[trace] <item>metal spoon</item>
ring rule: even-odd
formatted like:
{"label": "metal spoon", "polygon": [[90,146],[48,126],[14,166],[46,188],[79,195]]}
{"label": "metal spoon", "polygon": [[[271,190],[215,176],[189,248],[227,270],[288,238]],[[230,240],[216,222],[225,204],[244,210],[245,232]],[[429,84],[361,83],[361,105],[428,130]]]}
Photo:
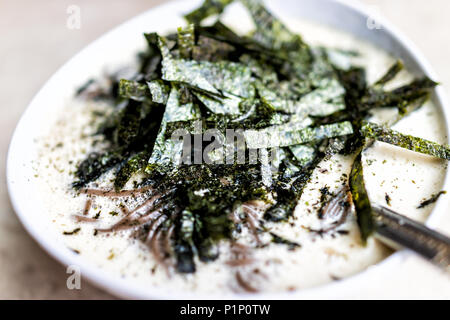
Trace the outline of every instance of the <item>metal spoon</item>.
{"label": "metal spoon", "polygon": [[390,247],[396,250],[406,248],[412,250],[446,271],[450,273],[450,238],[400,214],[384,207],[377,206],[373,206],[373,210],[376,226],[376,232],[377,238]]}

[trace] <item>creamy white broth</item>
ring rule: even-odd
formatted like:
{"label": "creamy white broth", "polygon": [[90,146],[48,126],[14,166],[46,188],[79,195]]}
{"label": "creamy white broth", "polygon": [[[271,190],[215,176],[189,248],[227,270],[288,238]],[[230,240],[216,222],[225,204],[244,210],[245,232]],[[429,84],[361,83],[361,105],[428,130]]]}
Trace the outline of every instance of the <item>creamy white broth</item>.
{"label": "creamy white broth", "polygon": [[[40,150],[39,162],[35,166],[37,179],[48,214],[44,219],[51,219],[55,236],[82,257],[109,273],[135,282],[143,287],[154,286],[170,291],[218,292],[222,294],[245,291],[237,279],[237,273],[256,290],[266,292],[276,292],[298,290],[323,284],[355,274],[384,259],[391,251],[372,238],[365,247],[361,243],[355,216],[353,212],[339,229],[349,233],[338,235],[327,234],[320,236],[307,230],[319,230],[323,225],[317,214],[321,187],[328,186],[332,192],[338,191],[349,174],[353,157],[336,156],[320,164],[302,197],[290,223],[269,224],[273,232],[301,244],[301,248],[291,251],[284,245],[272,244],[265,248],[250,251],[254,263],[242,268],[233,267],[228,264],[233,255],[227,242],[220,243],[221,256],[217,261],[205,264],[197,261],[197,273],[190,275],[182,275],[168,271],[156,262],[145,245],[139,241],[131,239],[128,231],[94,235],[95,229],[109,227],[123,216],[118,208],[124,199],[115,200],[96,198],[90,216],[100,215],[97,223],[79,223],[72,216],[82,214],[87,199],[85,195],[77,196],[70,188],[76,166],[88,154],[101,146],[92,147],[93,139],[91,135],[97,126],[91,112],[109,110],[105,104],[72,100],[61,111],[60,120],[39,140]],[[446,170],[445,162],[380,143],[376,144],[364,153],[364,165],[366,184],[371,200],[375,203],[386,205],[386,193],[391,199],[391,208],[420,221],[425,221],[434,206],[418,209],[419,202],[441,190]],[[333,29],[303,21],[287,20],[291,29],[300,32],[308,43],[358,51],[361,55],[355,62],[367,68],[368,82],[373,82],[381,76],[395,60],[388,54],[370,44]],[[441,143],[446,143],[445,126],[442,115],[432,103],[428,102],[424,107],[398,123],[394,128],[402,132],[422,137]],[[410,74],[405,71],[391,85],[400,85],[412,79]],[[111,175],[104,177],[97,187],[108,189],[111,184]],[[375,114],[374,118],[381,122],[393,113],[386,111]],[[232,21],[240,21],[239,28],[244,31],[252,25],[233,16]],[[244,230],[242,243],[251,242],[248,231]],[[62,234],[81,228],[79,232],[73,235]],[[126,205],[133,209],[136,204],[131,200]],[[224,20],[230,20],[229,14]],[[130,181],[128,188],[133,188]]]}

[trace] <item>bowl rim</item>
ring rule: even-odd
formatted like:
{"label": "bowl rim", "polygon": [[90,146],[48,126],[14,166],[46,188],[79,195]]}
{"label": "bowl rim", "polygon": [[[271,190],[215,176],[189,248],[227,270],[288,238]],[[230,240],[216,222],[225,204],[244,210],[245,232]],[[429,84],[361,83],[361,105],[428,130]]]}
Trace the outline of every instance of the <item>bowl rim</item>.
{"label": "bowl rim", "polygon": [[[396,253],[375,265],[343,280],[293,292],[246,294],[234,294],[230,295],[183,292],[174,294],[161,288],[153,287],[144,289],[128,281],[103,272],[101,268],[79,257],[64,246],[49,240],[38,227],[31,223],[20,203],[26,199],[19,197],[18,187],[13,182],[18,171],[15,162],[15,156],[14,151],[18,148],[19,132],[23,126],[24,121],[43,90],[59,74],[64,73],[65,67],[79,56],[88,51],[103,39],[112,34],[117,30],[154,11],[171,10],[182,4],[180,0],[173,0],[158,6],[153,7],[146,11],[114,28],[87,46],[66,63],[49,79],[35,96],[22,115],[13,134],[8,151],[6,168],[7,186],[12,206],[24,228],[41,247],[56,260],[65,266],[75,265],[80,267],[82,271],[82,277],[115,296],[127,299],[194,299],[205,300],[231,298],[238,299],[266,299],[270,300],[287,299],[309,299],[313,297],[324,297],[339,298],[338,293],[350,292],[367,278],[383,270],[395,268],[411,253],[405,250]],[[433,78],[437,79],[436,73],[416,46],[393,25],[383,17],[377,17],[377,21],[383,26],[384,31],[405,49],[414,59],[424,73]],[[367,18],[371,16],[366,6],[353,0],[323,0],[323,1],[337,4]],[[435,91],[435,95],[445,119],[447,135],[450,121],[446,97],[443,87],[438,87]],[[437,226],[446,208],[444,201],[439,200],[426,224],[430,227]],[[447,172],[443,187],[447,189],[450,185],[449,172]],[[183,0],[183,5],[187,4],[191,7],[200,0]]]}

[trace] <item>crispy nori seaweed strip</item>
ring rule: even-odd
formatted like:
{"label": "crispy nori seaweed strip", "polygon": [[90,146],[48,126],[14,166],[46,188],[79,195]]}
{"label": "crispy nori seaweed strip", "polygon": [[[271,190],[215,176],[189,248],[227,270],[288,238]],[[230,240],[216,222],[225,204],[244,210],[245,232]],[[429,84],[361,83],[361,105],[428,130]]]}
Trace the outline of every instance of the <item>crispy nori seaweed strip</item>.
{"label": "crispy nori seaweed strip", "polygon": [[148,49],[145,53],[141,54],[141,58],[142,62],[141,63],[140,72],[143,76],[146,81],[150,81],[161,78],[161,61],[162,59],[158,45],[158,35],[155,33],[146,33],[144,35],[146,39],[148,45]]}
{"label": "crispy nori seaweed strip", "polygon": [[258,43],[254,40],[248,37],[242,37],[236,34],[236,33],[221,22],[217,21],[214,25],[206,27],[196,27],[196,31],[200,36],[204,36],[221,42],[222,43],[233,46],[238,52],[243,53],[247,53],[259,59],[264,59],[260,62],[269,62],[273,63],[277,65],[282,63],[281,57],[277,57],[276,53],[270,50]]}
{"label": "crispy nori seaweed strip", "polygon": [[363,112],[376,108],[393,107],[397,107],[400,111],[409,104],[429,93],[429,91],[439,84],[427,77],[423,77],[415,80],[408,84],[391,91],[384,91],[380,89],[377,86],[370,88],[361,100],[360,110]]}
{"label": "crispy nori seaweed strip", "polygon": [[232,3],[235,0],[205,0],[203,4],[197,9],[186,15],[185,14],[185,18],[188,22],[193,24],[198,25],[205,19],[211,16],[216,15],[220,15],[228,5]]}
{"label": "crispy nori seaweed strip", "polygon": [[305,77],[310,70],[311,63],[313,62],[313,57],[309,46],[303,42],[301,36],[291,32],[281,21],[271,14],[271,12],[266,8],[261,0],[240,0],[247,8],[253,19],[257,29],[253,37],[256,42],[271,51],[275,56],[286,61],[282,67],[283,72],[292,76]]}
{"label": "crispy nori seaweed strip", "polygon": [[450,160],[450,148],[447,146],[441,145],[437,143],[420,138],[409,135],[405,135],[396,131],[390,129],[373,123],[363,122],[363,125],[361,129],[361,134],[368,138],[383,142],[412,151],[428,155],[446,160]]}
{"label": "crispy nori seaweed strip", "polygon": [[286,44],[293,43],[301,39],[299,36],[293,33],[278,19],[269,12],[260,0],[240,0],[246,6],[252,17],[256,25],[257,29],[256,33],[253,37],[260,43],[269,48],[277,49],[277,50],[282,48],[286,49]]}
{"label": "crispy nori seaweed strip", "polygon": [[179,47],[180,55],[182,59],[189,59],[192,57],[192,53],[195,45],[195,28],[193,24],[189,24],[186,28],[178,28],[178,43]]}
{"label": "crispy nori seaweed strip", "polygon": [[214,63],[207,61],[181,60],[168,57],[163,59],[163,80],[171,82],[186,84],[193,88],[214,96],[223,97],[222,92],[227,92],[237,97],[250,98],[254,96],[253,81],[251,71],[247,66],[239,63],[224,61]]}
{"label": "crispy nori seaweed strip", "polygon": [[371,203],[366,190],[364,181],[364,177],[362,161],[362,152],[359,152],[354,162],[351,172],[349,183],[354,205],[356,210],[358,223],[360,230],[361,236],[364,243],[366,242],[369,237],[375,230],[375,225],[373,220]]}
{"label": "crispy nori seaweed strip", "polygon": [[173,86],[168,99],[165,111],[153,149],[146,168],[146,172],[149,173],[156,169],[161,170],[171,170],[176,165],[175,161],[178,161],[181,156],[183,149],[183,145],[182,141],[176,141],[172,140],[167,131],[169,123],[182,122],[199,119],[201,116],[199,108],[192,101],[184,101],[182,94],[182,92],[178,86]]}
{"label": "crispy nori seaweed strip", "polygon": [[330,138],[349,135],[353,134],[353,128],[351,122],[341,122],[343,123],[338,123],[311,128],[307,128],[298,130],[294,129],[290,131],[283,126],[283,131],[279,130],[275,127],[270,128],[259,131],[246,131],[244,134],[248,148],[253,149],[284,147],[305,144],[311,142],[317,142],[327,138]]}

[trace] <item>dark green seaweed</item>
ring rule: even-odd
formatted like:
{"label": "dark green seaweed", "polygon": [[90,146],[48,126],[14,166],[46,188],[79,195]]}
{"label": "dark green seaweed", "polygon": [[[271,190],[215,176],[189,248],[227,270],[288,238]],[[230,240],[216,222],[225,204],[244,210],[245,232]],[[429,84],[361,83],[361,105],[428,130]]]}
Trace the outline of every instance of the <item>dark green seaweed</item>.
{"label": "dark green seaweed", "polygon": [[438,193],[433,195],[428,199],[421,202],[419,206],[416,208],[421,209],[422,209],[438,201],[441,196],[447,194],[447,192],[446,191],[442,191]]}
{"label": "dark green seaweed", "polygon": [[296,249],[301,247],[301,245],[297,243],[283,238],[273,233],[270,233],[272,237],[272,242],[279,244],[287,245],[289,249],[290,250],[292,251]]}
{"label": "dark green seaweed", "polygon": [[357,217],[358,223],[363,241],[366,242],[369,237],[375,230],[375,225],[373,220],[371,203],[367,193],[364,181],[364,175],[362,163],[362,153],[360,152],[357,156],[354,163],[351,171],[349,183],[354,205],[357,213]]}
{"label": "dark green seaweed", "polygon": [[404,69],[404,66],[402,61],[397,61],[388,71],[384,76],[375,83],[375,86],[380,86],[384,85],[394,79],[398,74],[398,73]]}
{"label": "dark green seaweed", "polygon": [[[437,83],[426,77],[418,78],[403,86],[387,90],[387,84],[395,79],[404,66],[399,60],[374,84],[367,83],[366,69],[352,65],[352,59],[359,54],[337,48],[315,47],[305,42],[301,36],[291,31],[258,0],[239,0],[248,11],[256,27],[255,31],[246,35],[239,35],[220,21],[220,16],[232,0],[205,0],[201,7],[186,15],[187,25],[170,34],[146,33],[147,48],[139,54],[136,71],[123,80],[119,70],[102,81],[90,80],[77,91],[79,97],[108,101],[111,105],[96,133],[96,140],[104,143],[77,165],[73,187],[85,193],[91,192],[104,174],[112,172],[114,190],[104,191],[105,197],[140,196],[145,201],[158,197],[144,212],[129,212],[123,204],[114,214],[127,213],[123,221],[110,229],[114,231],[127,227],[138,229],[132,234],[146,243],[159,262],[171,262],[178,273],[194,273],[197,269],[196,261],[209,262],[219,258],[219,241],[235,241],[244,224],[251,224],[256,247],[263,247],[262,234],[275,243],[285,245],[288,250],[300,249],[300,244],[287,240],[271,231],[272,224],[289,222],[304,191],[321,162],[339,153],[356,156],[348,182],[351,191],[363,242],[374,232],[370,200],[365,187],[361,153],[374,139],[448,160],[450,156],[448,147],[410,136],[367,122],[373,110],[380,108],[396,108],[399,114],[386,124],[392,125],[423,105]],[[239,130],[246,143],[226,142],[224,148],[212,151],[208,142],[202,139],[212,128],[217,134],[209,142],[225,139],[227,130]],[[221,154],[230,156],[231,163],[216,161],[206,162],[204,158],[211,159]],[[329,190],[324,188],[318,203],[322,203],[321,211],[329,196]],[[245,157],[242,163],[231,157],[233,150],[242,152]],[[205,20],[214,16],[218,18],[210,25],[205,25]],[[183,145],[190,142],[191,146],[186,155]],[[94,189],[93,195],[101,196],[103,192]],[[180,140],[171,138],[181,132]],[[264,209],[257,207],[261,203],[265,204]]]}
{"label": "dark green seaweed", "polygon": [[235,0],[205,0],[201,7],[186,15],[185,17],[188,22],[198,25],[205,19],[213,15],[217,15],[222,13],[226,6],[233,2]]}
{"label": "dark green seaweed", "polygon": [[399,147],[415,152],[424,154],[439,158],[446,160],[450,160],[450,148],[446,146],[420,138],[409,135],[405,135],[385,127],[373,123],[365,122],[364,123],[361,129],[361,134],[370,139],[374,139],[383,142]]}

